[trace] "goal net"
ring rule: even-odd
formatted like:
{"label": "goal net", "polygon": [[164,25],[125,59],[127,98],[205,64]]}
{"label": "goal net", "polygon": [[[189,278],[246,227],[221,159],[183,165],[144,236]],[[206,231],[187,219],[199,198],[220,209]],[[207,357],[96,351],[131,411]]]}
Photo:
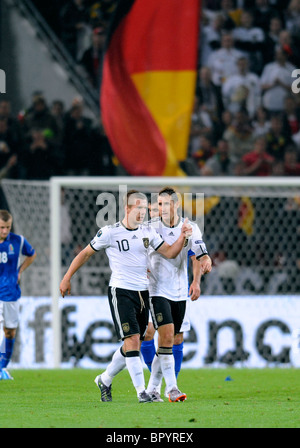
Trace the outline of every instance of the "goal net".
{"label": "goal net", "polygon": [[[55,366],[70,357],[70,314],[59,311],[59,283],[74,256],[88,244],[101,226],[122,219],[123,208],[122,199],[125,192],[133,188],[143,192],[151,199],[151,195],[167,185],[174,187],[181,195],[183,213],[199,224],[214,265],[212,272],[201,280],[201,292],[203,296],[254,296],[294,295],[299,293],[300,271],[299,219],[300,211],[300,183],[298,179],[286,178],[136,178],[130,177],[116,178],[57,177],[45,182],[3,180],[2,188],[14,219],[13,231],[23,235],[36,248],[38,259],[23,275],[22,296],[40,298],[51,297],[51,309],[44,307],[44,314],[50,312],[46,327],[53,329]],[[110,275],[108,259],[102,251],[99,256],[93,257],[75,274],[72,283],[72,296],[85,297],[106,296]],[[73,355],[77,360],[84,355],[84,350],[77,345],[78,353],[74,355],[78,336],[72,336]],[[100,334],[97,340],[114,339],[113,329],[107,325],[107,336]],[[64,327],[69,331],[68,336],[64,337]]]}

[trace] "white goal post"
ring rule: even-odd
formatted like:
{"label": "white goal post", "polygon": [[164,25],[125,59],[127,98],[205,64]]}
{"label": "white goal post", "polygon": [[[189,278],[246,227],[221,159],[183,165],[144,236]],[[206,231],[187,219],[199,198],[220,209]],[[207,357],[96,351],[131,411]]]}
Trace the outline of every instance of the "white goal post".
{"label": "white goal post", "polygon": [[255,195],[261,197],[268,196],[300,197],[300,179],[296,177],[230,177],[184,177],[180,178],[166,177],[53,177],[50,181],[50,214],[51,284],[50,288],[52,300],[52,322],[54,350],[54,358],[53,363],[55,368],[60,367],[61,363],[61,321],[59,303],[60,296],[59,287],[62,269],[61,237],[60,233],[61,225],[61,215],[60,210],[62,189],[91,189],[97,191],[118,190],[119,186],[126,186],[128,190],[132,188],[158,192],[163,186],[170,186],[178,188],[190,188],[204,194],[209,194],[248,197]]}

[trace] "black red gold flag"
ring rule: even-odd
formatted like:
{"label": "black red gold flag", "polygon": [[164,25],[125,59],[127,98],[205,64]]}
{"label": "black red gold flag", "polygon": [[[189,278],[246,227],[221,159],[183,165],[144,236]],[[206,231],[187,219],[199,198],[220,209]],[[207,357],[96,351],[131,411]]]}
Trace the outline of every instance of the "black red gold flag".
{"label": "black red gold flag", "polygon": [[109,35],[106,51],[103,62],[102,79],[100,98],[101,114],[104,128],[113,150],[120,162],[130,175],[151,176],[179,176],[184,174],[180,167],[180,161],[186,160],[190,128],[190,123],[194,100],[197,69],[201,0],[120,0],[117,6]]}

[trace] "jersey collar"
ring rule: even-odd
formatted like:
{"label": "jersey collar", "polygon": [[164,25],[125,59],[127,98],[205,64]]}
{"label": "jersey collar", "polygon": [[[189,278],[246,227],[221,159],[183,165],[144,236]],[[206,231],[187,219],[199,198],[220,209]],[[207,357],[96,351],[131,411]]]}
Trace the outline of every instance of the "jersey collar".
{"label": "jersey collar", "polygon": [[121,225],[127,230],[130,231],[134,231],[138,230],[139,227],[132,229],[128,228],[124,225],[122,221],[120,221]]}

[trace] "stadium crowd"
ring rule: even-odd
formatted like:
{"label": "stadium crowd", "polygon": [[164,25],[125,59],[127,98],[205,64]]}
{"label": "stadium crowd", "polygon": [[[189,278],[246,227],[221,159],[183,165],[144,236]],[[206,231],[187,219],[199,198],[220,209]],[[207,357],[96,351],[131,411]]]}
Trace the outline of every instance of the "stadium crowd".
{"label": "stadium crowd", "polygon": [[[300,176],[300,94],[292,91],[292,71],[300,66],[300,0],[283,1],[279,0],[208,0],[203,2],[199,48],[199,65],[187,160],[181,164],[188,175],[205,175]],[[101,125],[101,116],[97,127],[84,113],[84,103],[76,97],[71,105],[66,105],[59,99],[48,105],[45,92],[32,92],[32,103],[24,107],[25,111],[14,116],[11,112],[13,106],[7,98],[0,102],[0,178],[40,179],[45,180],[54,175],[114,175],[121,169],[113,154]],[[99,89],[101,60],[108,26],[116,4],[115,0],[88,1],[78,0],[44,2],[40,0],[33,0],[35,4],[78,64],[82,66],[92,87]]]}

